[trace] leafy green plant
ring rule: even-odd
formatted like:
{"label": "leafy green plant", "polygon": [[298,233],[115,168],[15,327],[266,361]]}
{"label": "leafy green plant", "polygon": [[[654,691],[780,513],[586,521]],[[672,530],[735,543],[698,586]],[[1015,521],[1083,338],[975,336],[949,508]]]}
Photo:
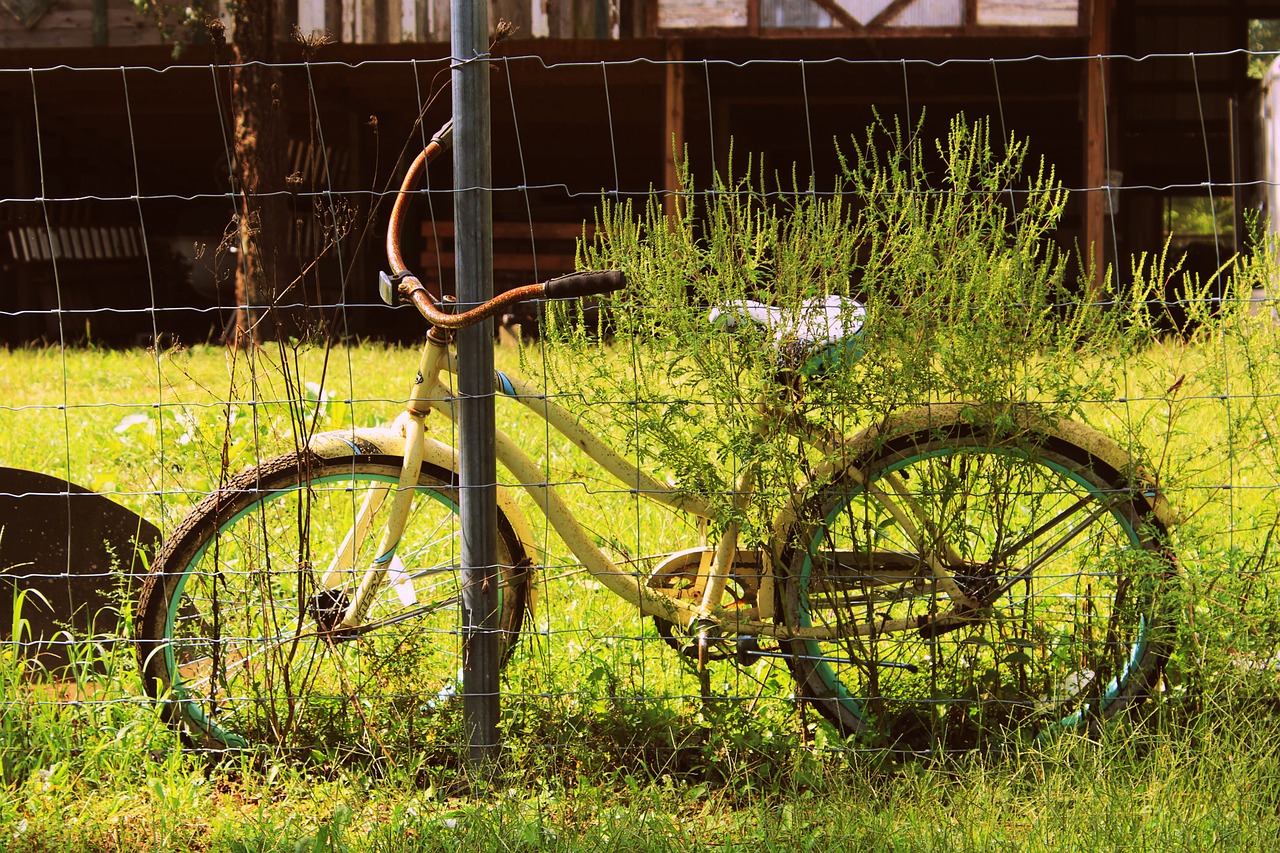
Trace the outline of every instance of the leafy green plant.
{"label": "leafy green plant", "polygon": [[[778,307],[793,327],[806,299],[834,294],[858,300],[867,312],[857,349],[804,382],[791,403],[817,434],[851,434],[857,426],[913,405],[958,399],[987,405],[1031,400],[1062,416],[1079,415],[1086,404],[1113,398],[1115,370],[1153,338],[1145,303],[1151,280],[1138,277],[1123,286],[1108,278],[1102,291],[1069,276],[1070,260],[1053,241],[1067,198],[1051,167],[1028,165],[1026,142],[991,140],[988,122],[957,119],[932,148],[894,123],[880,122],[850,143],[833,187],[774,187],[748,162],[746,175],[714,176],[707,191],[697,191],[687,170],[681,176],[684,192],[674,214],[654,195],[640,211],[629,201],[602,203],[595,240],[582,248],[584,266],[623,269],[630,286],[605,306],[620,347],[590,335],[566,313],[551,315],[548,376],[594,425],[626,429],[625,445],[641,462],[665,467],[679,488],[713,498],[723,523],[744,513],[727,498],[743,465],[760,465],[773,487],[741,518],[759,537],[806,463],[791,434],[759,433],[755,403],[783,392],[778,377],[796,356],[786,336],[770,337],[747,325],[729,334],[708,322],[708,312],[748,298]],[[852,329],[858,318],[846,308],[845,324]]]}

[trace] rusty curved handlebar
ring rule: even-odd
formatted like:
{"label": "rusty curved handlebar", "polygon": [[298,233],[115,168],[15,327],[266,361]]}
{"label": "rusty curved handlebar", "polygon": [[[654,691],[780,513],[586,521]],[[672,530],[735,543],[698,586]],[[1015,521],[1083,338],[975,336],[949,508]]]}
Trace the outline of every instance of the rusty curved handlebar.
{"label": "rusty curved handlebar", "polygon": [[400,233],[407,203],[416,189],[426,166],[452,144],[452,120],[449,120],[432,138],[411,164],[399,189],[389,218],[386,249],[393,280],[401,299],[411,302],[428,322],[437,327],[447,329],[462,329],[490,317],[519,302],[537,298],[569,298],[613,292],[626,286],[625,276],[621,271],[579,272],[509,290],[461,313],[455,313],[445,301],[426,287],[418,278],[409,272],[400,249]]}

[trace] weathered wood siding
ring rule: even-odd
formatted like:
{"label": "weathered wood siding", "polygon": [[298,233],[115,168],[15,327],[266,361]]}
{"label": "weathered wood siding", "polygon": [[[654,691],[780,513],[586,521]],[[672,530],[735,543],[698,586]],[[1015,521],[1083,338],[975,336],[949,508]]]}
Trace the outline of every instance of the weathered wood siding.
{"label": "weathered wood siding", "polygon": [[[348,43],[447,42],[450,37],[450,0],[298,0],[298,25],[304,34],[328,32]],[[508,21],[516,27],[516,38],[612,39],[618,37],[618,0],[490,0],[490,22]]]}
{"label": "weathered wood siding", "polygon": [[658,0],[658,25],[660,29],[694,29],[731,27],[740,28],[746,27],[748,23],[748,7],[745,0]]}
{"label": "weathered wood siding", "polygon": [[[122,46],[154,45],[162,43],[159,28],[153,20],[138,12],[129,0],[53,0],[46,10],[32,21],[30,26],[25,26],[18,16],[7,8],[0,7],[0,49],[87,47],[97,45]],[[37,4],[25,4],[27,9],[39,9]]]}
{"label": "weathered wood siding", "polygon": [[[449,0],[297,0],[296,17],[291,17],[284,2],[276,3],[282,38],[291,38],[294,22],[304,35],[325,34],[344,43],[448,42],[450,35]],[[159,45],[163,41],[158,23],[137,10],[129,0],[53,0],[47,10],[28,26],[14,13],[0,5],[0,49]],[[615,39],[619,37],[618,0],[490,0],[490,21],[506,20],[516,25],[516,38]],[[234,38],[224,0],[222,17],[228,28],[228,36]],[[33,9],[41,0],[24,0]],[[704,0],[713,6],[717,0]]]}
{"label": "weathered wood siding", "polygon": [[[755,12],[761,28],[813,30],[850,27],[889,32],[903,28],[1019,27],[1044,28],[1080,26],[1081,0],[790,0],[636,0],[656,13],[650,18],[660,32],[715,31],[746,31]],[[362,44],[413,42],[448,42],[450,35],[449,0],[296,0],[296,17],[286,0],[276,1],[283,39],[292,33],[294,22],[304,35],[326,33],[339,42]],[[137,11],[129,0],[13,0],[15,7],[36,11],[43,2],[51,4],[43,15],[27,12],[27,27],[16,13],[0,7],[0,48],[154,45],[162,41],[156,22]],[[490,0],[490,21],[508,20],[517,27],[516,38],[619,39],[619,0]]]}
{"label": "weathered wood siding", "polygon": [[[973,22],[966,19],[967,0],[914,0],[910,3],[891,0],[759,0],[759,19],[761,28],[815,29],[848,27],[888,31],[904,28],[934,28],[954,30],[973,23],[978,26],[1043,28],[1076,27],[1080,25],[1080,0],[976,0]],[[658,8],[658,28],[668,30],[747,27],[750,16],[749,0],[656,0]]]}
{"label": "weathered wood siding", "polygon": [[981,26],[1033,26],[1037,27],[1076,26],[1079,16],[1079,0],[977,0],[977,23]]}

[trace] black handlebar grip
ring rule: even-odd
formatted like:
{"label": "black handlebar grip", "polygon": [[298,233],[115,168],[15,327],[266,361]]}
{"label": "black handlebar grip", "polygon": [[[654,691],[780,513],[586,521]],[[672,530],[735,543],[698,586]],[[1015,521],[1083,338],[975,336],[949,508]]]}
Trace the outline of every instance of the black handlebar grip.
{"label": "black handlebar grip", "polygon": [[608,271],[586,271],[573,273],[548,280],[544,286],[544,296],[549,299],[572,298],[609,293],[623,289],[626,285],[626,276],[621,270],[610,270]]}

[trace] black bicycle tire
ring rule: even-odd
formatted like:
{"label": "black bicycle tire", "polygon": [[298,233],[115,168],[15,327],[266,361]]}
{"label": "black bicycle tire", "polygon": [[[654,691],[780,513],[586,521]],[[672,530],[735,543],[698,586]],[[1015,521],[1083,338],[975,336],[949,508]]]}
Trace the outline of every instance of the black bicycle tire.
{"label": "black bicycle tire", "polygon": [[[1111,504],[1112,512],[1137,533],[1140,552],[1155,555],[1159,562],[1155,582],[1162,591],[1152,594],[1141,641],[1135,640],[1134,654],[1115,690],[1082,711],[1065,712],[1036,728],[1038,732],[1054,725],[1078,725],[1109,719],[1147,698],[1156,686],[1171,648],[1172,619],[1166,603],[1168,584],[1176,579],[1176,563],[1168,542],[1170,514],[1167,507],[1124,454],[1097,433],[1076,423],[1065,428],[1023,409],[1004,422],[976,420],[957,408],[934,417],[905,417],[903,425],[888,424],[874,430],[851,450],[851,463],[828,477],[825,500],[817,498],[806,513],[810,518],[830,519],[835,505],[863,488],[850,471],[863,472],[871,482],[909,457],[925,458],[930,453],[976,454],[985,451],[1008,458],[1013,447],[1037,465],[1047,460],[1069,469],[1070,474],[1092,484],[1099,494],[1124,495],[1123,501]],[[913,748],[936,748],[935,730],[926,741],[918,730],[909,736],[886,720],[872,720],[852,709],[852,702],[831,689],[831,666],[820,676],[821,663],[814,663],[814,644],[793,640],[785,645],[799,696],[843,733]],[[781,596],[783,622],[801,624],[800,603],[804,585],[799,579],[805,541],[814,542],[816,522],[797,522],[786,535],[783,564],[786,575]],[[1015,734],[1007,730],[1000,733],[1002,740]]]}
{"label": "black bicycle tire", "polygon": [[[196,724],[184,710],[184,704],[169,694],[173,679],[163,650],[172,639],[166,635],[173,592],[217,531],[254,506],[264,503],[274,493],[327,477],[362,475],[394,482],[400,474],[401,458],[370,454],[326,459],[308,451],[279,456],[243,473],[203,499],[166,540],[142,586],[139,598],[136,637],[138,659],[146,693],[160,703],[164,719],[178,730],[189,745],[205,750],[220,751],[236,745]],[[529,558],[511,520],[499,509],[498,528],[503,590],[500,635],[506,641],[501,658],[504,664],[516,647],[529,597]],[[457,495],[456,474],[426,463],[419,474],[419,487],[446,495]],[[406,540],[414,535],[412,527],[405,532]]]}

